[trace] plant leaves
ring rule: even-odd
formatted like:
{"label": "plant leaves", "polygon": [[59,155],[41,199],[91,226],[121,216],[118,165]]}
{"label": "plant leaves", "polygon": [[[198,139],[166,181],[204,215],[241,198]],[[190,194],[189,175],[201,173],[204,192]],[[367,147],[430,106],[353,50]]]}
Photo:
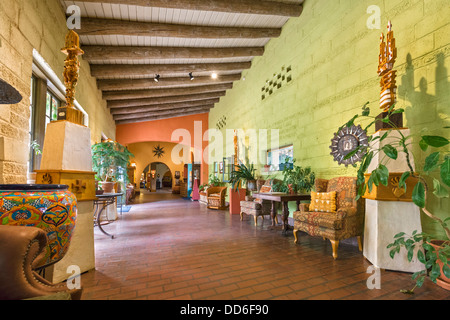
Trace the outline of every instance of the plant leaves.
{"label": "plant leaves", "polygon": [[382,149],[386,155],[390,158],[394,160],[396,160],[398,156],[398,151],[391,145],[384,145]]}
{"label": "plant leaves", "polygon": [[383,165],[380,165],[378,171],[377,169],[378,178],[381,184],[382,184],[385,186],[389,185],[388,184],[389,176],[389,171],[387,167]]}
{"label": "plant leaves", "polygon": [[425,142],[426,141],[422,139],[419,143],[420,148],[425,152],[425,150],[426,152],[428,148],[428,144]]}
{"label": "plant leaves", "polygon": [[399,186],[400,188],[404,188],[405,190],[405,192],[407,187],[406,184],[406,180],[411,176],[411,172],[409,171],[405,172],[404,172],[401,177],[399,181]]}
{"label": "plant leaves", "polygon": [[447,189],[441,185],[440,181],[434,178],[433,179],[434,190],[433,194],[437,197],[440,198],[445,198],[449,197],[449,193]]}
{"label": "plant leaves", "polygon": [[437,152],[433,153],[426,158],[424,167],[424,171],[431,171],[435,169],[437,167],[440,155],[440,152]]}
{"label": "plant leaves", "polygon": [[446,158],[444,162],[442,164],[440,168],[440,174],[441,178],[445,185],[448,185],[446,186],[450,187],[450,158]]}
{"label": "plant leaves", "polygon": [[447,278],[450,278],[450,268],[448,264],[445,264],[442,269],[442,270],[444,274]]}
{"label": "plant leaves", "polygon": [[415,187],[413,191],[412,198],[413,201],[418,207],[423,208],[425,207],[425,190],[424,186],[422,182],[418,182]]}
{"label": "plant leaves", "polygon": [[438,147],[442,147],[450,143],[450,141],[447,139],[443,137],[439,136],[423,136],[422,138],[425,143],[430,146],[440,148]]}

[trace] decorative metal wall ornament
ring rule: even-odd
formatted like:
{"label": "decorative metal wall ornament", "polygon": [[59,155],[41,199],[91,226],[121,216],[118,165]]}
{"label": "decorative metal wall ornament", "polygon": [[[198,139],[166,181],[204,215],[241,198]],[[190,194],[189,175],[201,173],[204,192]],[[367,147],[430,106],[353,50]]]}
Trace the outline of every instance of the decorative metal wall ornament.
{"label": "decorative metal wall ornament", "polygon": [[19,103],[22,99],[21,95],[16,89],[6,82],[0,79],[0,104],[15,104]]}
{"label": "decorative metal wall ornament", "polygon": [[[362,129],[360,125],[356,126],[354,125],[350,127],[345,126],[337,133],[335,133],[330,149],[332,150],[331,154],[338,163],[346,166],[353,165],[362,160],[363,156],[366,154],[368,145],[368,138],[366,132]],[[349,157],[347,156],[351,153],[355,153]]]}
{"label": "decorative metal wall ornament", "polygon": [[158,158],[162,158],[163,157],[165,153],[164,148],[159,145],[153,148],[155,149],[153,151],[154,155],[158,157]]}

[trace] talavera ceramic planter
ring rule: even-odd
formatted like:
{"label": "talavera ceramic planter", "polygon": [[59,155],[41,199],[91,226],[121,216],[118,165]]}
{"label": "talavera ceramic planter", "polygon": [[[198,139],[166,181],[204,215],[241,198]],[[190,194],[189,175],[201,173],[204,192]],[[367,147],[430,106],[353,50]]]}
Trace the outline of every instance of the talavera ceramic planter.
{"label": "talavera ceramic planter", "polygon": [[0,225],[21,226],[27,226],[40,228],[46,232],[48,241],[48,245],[46,255],[38,267],[44,267],[55,263],[62,259],[67,252],[75,226],[77,217],[77,200],[74,194],[68,190],[68,186],[64,185],[0,185]]}

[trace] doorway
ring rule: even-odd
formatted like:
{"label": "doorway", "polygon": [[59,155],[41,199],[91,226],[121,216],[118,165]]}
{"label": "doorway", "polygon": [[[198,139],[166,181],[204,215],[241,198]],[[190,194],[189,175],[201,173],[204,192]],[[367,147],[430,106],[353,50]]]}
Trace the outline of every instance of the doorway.
{"label": "doorway", "polygon": [[145,169],[142,176],[141,181],[141,188],[143,188],[150,192],[165,193],[172,193],[173,180],[173,176],[171,171],[169,167],[165,163],[159,162],[155,162],[148,165]]}

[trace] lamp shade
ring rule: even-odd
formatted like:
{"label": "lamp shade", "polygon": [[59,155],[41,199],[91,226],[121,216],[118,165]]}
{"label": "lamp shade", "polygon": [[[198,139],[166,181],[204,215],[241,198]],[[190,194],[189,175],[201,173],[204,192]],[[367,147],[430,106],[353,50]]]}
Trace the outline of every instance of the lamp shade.
{"label": "lamp shade", "polygon": [[22,99],[22,97],[20,93],[8,83],[0,79],[0,104],[15,104],[19,103]]}

